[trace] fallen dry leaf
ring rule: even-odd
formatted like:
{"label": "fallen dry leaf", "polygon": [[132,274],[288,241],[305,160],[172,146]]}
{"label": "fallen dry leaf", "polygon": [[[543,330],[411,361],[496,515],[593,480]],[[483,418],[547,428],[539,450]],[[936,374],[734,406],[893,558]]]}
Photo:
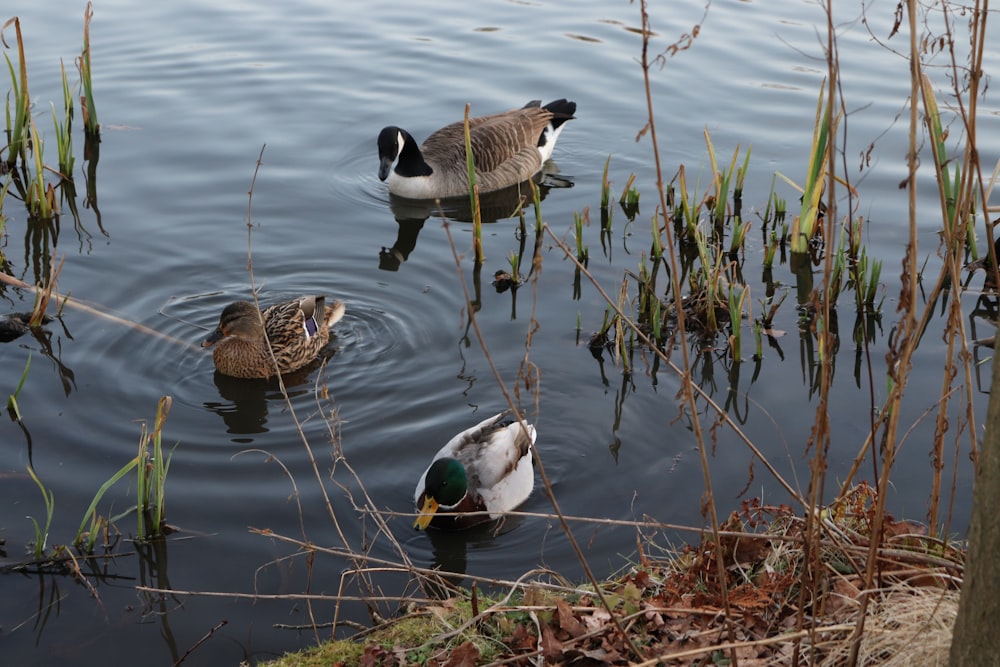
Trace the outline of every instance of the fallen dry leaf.
{"label": "fallen dry leaf", "polygon": [[566,632],[572,638],[578,637],[588,632],[581,621],[577,619],[570,606],[564,599],[558,598],[556,604],[558,615],[558,621],[560,628]]}
{"label": "fallen dry leaf", "polygon": [[452,650],[449,658],[443,667],[476,667],[480,657],[480,652],[471,641],[467,641]]}
{"label": "fallen dry leaf", "polygon": [[559,662],[563,654],[563,650],[562,643],[556,638],[555,633],[551,626],[545,624],[541,625],[542,637],[542,654],[546,664],[553,664]]}

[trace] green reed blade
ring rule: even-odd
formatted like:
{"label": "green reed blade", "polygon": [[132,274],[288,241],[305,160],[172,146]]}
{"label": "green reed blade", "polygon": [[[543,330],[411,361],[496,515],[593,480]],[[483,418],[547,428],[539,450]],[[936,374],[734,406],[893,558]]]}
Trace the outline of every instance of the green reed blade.
{"label": "green reed blade", "polygon": [[476,264],[482,264],[484,257],[482,237],[482,224],[478,185],[476,180],[474,156],[471,142],[470,121],[470,104],[466,103],[465,107],[463,128],[466,158],[467,174],[471,209],[473,216],[473,242]]}
{"label": "green reed blade", "polygon": [[729,188],[738,158],[739,146],[737,146],[728,170],[720,171],[718,165],[714,145],[706,128],[703,132],[707,147],[715,190],[715,199],[713,213],[713,221],[718,225],[724,221],[727,208]]}
{"label": "green reed blade", "polygon": [[45,170],[43,158],[44,143],[39,134],[34,120],[30,119],[29,124],[35,171],[27,190],[27,205],[31,215],[41,218],[50,218],[53,212],[54,196],[46,186],[45,177]]}
{"label": "green reed blade", "polygon": [[[83,532],[89,521],[93,528],[93,519],[96,518],[96,509],[99,502],[110,488],[121,479],[139,465],[140,458],[137,455],[117,472],[113,476],[103,483],[93,498],[83,517],[74,540],[74,545],[80,545],[83,541]],[[92,551],[93,542],[91,542],[91,549]]]}
{"label": "green reed blade", "polygon": [[17,399],[23,387],[30,368],[32,357],[31,351],[30,350],[27,358],[25,367],[22,373],[17,386],[13,393],[8,398],[8,408],[14,416],[15,420],[20,421],[21,417],[17,403]]}
{"label": "green reed blade", "polygon": [[807,253],[809,241],[813,235],[815,226],[819,213],[820,200],[825,188],[831,135],[839,120],[839,116],[831,122],[831,105],[825,102],[825,79],[818,98],[813,138],[803,192],[801,213],[793,222],[791,249],[793,253]]}
{"label": "green reed blade", "polygon": [[59,163],[60,173],[63,179],[72,180],[72,173],[75,161],[72,144],[72,121],[74,113],[73,96],[69,85],[64,63],[61,62],[62,87],[63,91],[63,106],[64,114],[62,123],[59,119],[54,103],[50,103],[52,110]]}
{"label": "green reed blade", "polygon": [[154,448],[153,469],[154,500],[152,529],[154,535],[159,535],[165,513],[165,483],[174,449],[165,459],[162,450],[162,432],[172,404],[172,398],[168,396],[162,396],[158,404],[157,413],[154,424],[153,439]]}
{"label": "green reed blade", "polygon": [[17,44],[19,66],[16,71],[10,58],[5,52],[4,56],[7,63],[10,76],[15,110],[13,120],[11,117],[9,96],[6,111],[6,127],[9,138],[7,161],[8,166],[13,167],[19,157],[26,162],[26,148],[27,128],[30,117],[30,103],[26,62],[20,25],[18,17],[13,17],[4,23],[0,30],[0,40],[5,48],[9,48],[3,34],[7,27],[14,25]]}
{"label": "green reed blade", "polygon": [[589,226],[589,207],[585,207],[583,214],[574,212],[574,236],[577,254],[577,258],[581,263],[585,263],[589,256],[589,248],[584,244],[583,237],[583,229],[585,224]]}
{"label": "green reed blade", "polygon": [[93,92],[91,58],[90,37],[89,32],[90,24],[94,14],[92,2],[88,2],[84,16],[84,29],[83,48],[80,56],[77,60],[84,95],[81,101],[83,120],[87,133],[93,136],[98,136],[100,128],[97,115]]}
{"label": "green reed blade", "polygon": [[742,299],[735,298],[735,289],[731,289],[729,293],[730,329],[731,333],[729,338],[730,354],[732,360],[737,361],[742,359],[741,348],[742,345],[741,308]]}
{"label": "green reed blade", "polygon": [[739,215],[734,216],[732,235],[730,245],[730,253],[735,254],[742,248],[747,234],[752,224],[744,221]]}
{"label": "green reed blade", "polygon": [[659,260],[663,255],[664,247],[660,232],[659,219],[659,215],[651,216],[651,234],[652,240],[651,255],[654,260]]}
{"label": "green reed blade", "polygon": [[748,171],[749,162],[752,151],[752,145],[748,147],[742,166],[737,169],[736,176],[736,181],[734,187],[734,195],[741,198],[744,187],[745,178]]}
{"label": "green reed blade", "polygon": [[541,198],[539,189],[531,179],[528,182],[531,190],[533,207],[535,215],[535,231],[536,235],[540,235],[543,227],[543,220],[541,208]]}
{"label": "green reed blade", "polygon": [[772,230],[770,236],[770,238],[764,250],[763,267],[766,269],[772,268],[775,256],[778,248],[779,242],[776,231]]}
{"label": "green reed blade", "polygon": [[60,173],[61,177],[66,180],[72,179],[72,172],[74,164],[74,158],[72,150],[72,140],[71,129],[68,123],[64,125],[60,121],[54,104],[50,103],[52,111]]}
{"label": "green reed blade", "polygon": [[144,515],[149,506],[149,462],[150,458],[149,449],[150,440],[147,423],[142,423],[137,457],[136,493],[136,508],[138,517],[137,532],[137,537],[140,541],[145,539],[146,528]]}
{"label": "green reed blade", "polygon": [[54,512],[54,492],[47,489],[36,474],[31,465],[27,465],[28,474],[38,487],[43,496],[45,505],[46,515],[45,528],[41,529],[37,521],[32,517],[27,517],[32,521],[35,532],[35,543],[33,549],[33,554],[36,559],[41,559],[44,555],[46,549],[49,532]]}
{"label": "green reed blade", "polygon": [[609,154],[607,158],[603,169],[602,180],[601,205],[601,209],[608,209],[610,198],[610,184],[608,177],[611,155]]}
{"label": "green reed blade", "polygon": [[755,320],[753,329],[755,340],[755,358],[759,360],[763,358],[762,334],[763,330],[763,326],[761,320]]}

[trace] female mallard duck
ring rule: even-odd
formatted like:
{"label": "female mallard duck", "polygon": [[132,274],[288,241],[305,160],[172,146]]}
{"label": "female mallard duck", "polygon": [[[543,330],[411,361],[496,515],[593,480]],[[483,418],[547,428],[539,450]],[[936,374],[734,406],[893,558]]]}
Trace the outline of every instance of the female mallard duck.
{"label": "female mallard duck", "polygon": [[[519,421],[500,421],[510,413],[502,412],[455,436],[438,452],[416,485],[414,500],[420,513],[413,526],[420,531],[430,525],[442,529],[462,529],[493,520],[514,509],[526,500],[533,488],[534,480],[531,449],[536,437],[535,427],[527,423],[523,428]],[[438,509],[458,515],[437,514]]]}
{"label": "female mallard duck", "polygon": [[[564,123],[574,117],[576,103],[561,98],[542,107],[539,100],[531,101],[522,108],[469,120],[470,136],[475,165],[476,181],[481,192],[497,190],[526,181],[539,172],[544,162],[550,158]],[[420,147],[407,131],[394,126],[384,127],[378,138],[380,164],[379,179],[388,182],[390,193],[412,199],[432,199],[467,195],[469,191],[463,122],[459,121],[437,130]]]}
{"label": "female mallard duck", "polygon": [[[237,301],[223,309],[217,329],[203,342],[203,348],[214,345],[213,358],[217,370],[226,375],[241,378],[267,378],[275,375],[275,361],[279,375],[292,372],[313,361],[328,342],[330,328],[344,316],[345,305],[338,300],[328,309],[325,305],[325,297],[312,295],[287,302],[273,305],[261,311],[250,301]],[[271,359],[265,335],[270,342],[275,359]]]}

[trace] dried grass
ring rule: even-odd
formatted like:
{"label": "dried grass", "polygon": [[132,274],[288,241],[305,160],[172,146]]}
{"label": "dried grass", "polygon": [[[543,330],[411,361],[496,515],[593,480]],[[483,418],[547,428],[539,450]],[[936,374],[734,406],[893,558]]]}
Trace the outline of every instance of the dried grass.
{"label": "dried grass", "polygon": [[[912,586],[905,583],[898,583],[888,588],[870,603],[858,655],[858,665],[888,667],[927,667],[947,664],[953,628],[959,605],[959,591],[929,587]],[[819,664],[828,667],[845,664],[850,653],[851,637],[846,637],[824,647],[826,655]]]}

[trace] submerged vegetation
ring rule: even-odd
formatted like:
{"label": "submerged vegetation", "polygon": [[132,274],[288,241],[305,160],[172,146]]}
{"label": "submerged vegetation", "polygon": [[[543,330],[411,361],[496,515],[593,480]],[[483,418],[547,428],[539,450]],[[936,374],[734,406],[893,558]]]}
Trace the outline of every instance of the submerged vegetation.
{"label": "submerged vegetation", "polygon": [[[899,285],[885,284],[883,260],[866,248],[862,198],[840,156],[846,107],[839,84],[833,14],[828,14],[828,72],[817,97],[813,138],[801,177],[775,174],[769,193],[744,192],[753,151],[736,146],[728,162],[721,160],[709,132],[704,135],[710,179],[692,184],[683,164],[668,178],[658,152],[650,76],[697,38],[697,28],[657,55],[649,53],[650,22],[645,1],[640,3],[649,134],[658,189],[642,198],[631,173],[614,202],[612,156],[604,164],[596,233],[586,206],[559,233],[543,219],[539,191],[532,182],[513,214],[519,218],[518,240],[492,284],[511,295],[511,317],[517,318],[516,295],[540,275],[547,240],[574,269],[573,300],[590,284],[605,299],[601,311],[580,313],[576,332],[596,330],[585,342],[605,373],[605,352],[625,385],[638,374],[676,373],[684,420],[695,438],[706,493],[701,500],[705,527],[667,527],[655,520],[624,523],[636,531],[634,561],[609,579],[594,575],[575,539],[571,521],[608,521],[565,516],[539,458],[539,477],[554,510],[549,516],[578,553],[587,580],[567,583],[557,572],[530,572],[516,582],[470,578],[471,589],[457,589],[444,572],[416,567],[394,535],[386,511],[370,497],[339,446],[337,412],[318,380],[317,405],[333,445],[333,466],[353,478],[352,504],[396,558],[375,557],[373,543],[351,544],[340,529],[327,488],[328,477],[288,403],[342,548],[330,548],[259,529],[259,535],[290,546],[312,566],[322,555],[348,564],[338,596],[305,596],[317,641],[322,639],[312,601],[334,599],[333,627],[342,626],[341,603],[364,604],[377,630],[287,658],[285,664],[445,664],[561,662],[665,664],[878,664],[913,647],[946,655],[965,552],[952,537],[951,501],[957,481],[945,475],[944,459],[978,455],[972,359],[961,300],[962,271],[980,255],[976,240],[984,238],[992,284],[1000,284],[990,209],[991,193],[976,148],[976,101],[981,95],[981,44],[974,41],[968,63],[954,62],[957,122],[943,120],[933,82],[923,71],[915,4],[908,4],[912,75],[907,188],[911,203]],[[164,396],[151,428],[143,424],[138,452],[97,490],[72,541],[74,549],[50,545],[56,496],[29,464],[27,473],[41,492],[44,514],[32,517],[31,561],[14,569],[70,573],[93,590],[77,561],[113,551],[126,516],[136,514],[135,541],[151,548],[171,530],[165,522],[166,486],[171,457],[161,442],[172,399]],[[20,23],[15,16],[2,27],[16,34],[17,58],[5,53],[11,80],[0,214],[5,200],[22,201],[27,212],[26,244],[43,248],[34,264],[36,313],[44,316],[59,270],[50,256],[61,207],[70,209],[77,223],[72,127],[75,94],[62,70],[62,110],[52,105],[58,171],[45,163],[43,139],[31,113]],[[742,431],[735,402],[744,363],[758,376],[767,346],[778,349],[777,318],[792,307],[816,420],[806,450],[811,474],[803,489],[789,482]],[[900,420],[913,357],[935,312],[943,315],[942,387],[934,412],[926,525],[895,519],[885,508],[906,426]],[[845,479],[827,480],[831,391],[838,349],[854,343],[856,383],[872,396],[863,425],[868,433]],[[730,429],[792,501],[786,506],[747,500],[737,511],[718,505],[711,472],[717,429]],[[929,147],[940,200],[940,265],[922,265],[916,240],[915,177],[924,141]],[[98,127],[91,77],[88,4],[78,72],[88,167],[87,200],[95,212]],[[466,294],[466,337],[490,354],[476,318],[484,263],[479,198],[466,134],[473,227],[473,291]],[[599,251],[586,240],[596,234],[606,255],[623,227],[643,242],[637,261],[611,286],[602,285],[591,273]],[[498,385],[512,409],[538,399],[540,373],[529,358],[533,327],[513,386],[493,367]],[[133,478],[136,503],[118,515],[103,517],[99,509],[108,491]],[[404,573],[410,595],[386,595],[381,575]],[[162,579],[136,587],[143,596],[185,595]],[[728,381],[724,406],[706,388],[717,364]],[[19,421],[18,396],[29,374],[30,362],[9,392],[8,412]],[[894,319],[886,350],[875,349],[884,319]],[[981,295],[983,312],[999,312],[995,289]],[[776,281],[773,269],[787,265],[795,284]],[[848,337],[840,332],[843,312],[854,316]],[[670,544],[683,530],[692,536],[688,545]],[[801,206],[786,197],[786,186],[795,188]],[[882,375],[871,358],[886,356]],[[949,23],[940,39],[956,41]],[[910,613],[912,625],[892,627]],[[458,270],[465,266],[453,243]],[[743,206],[752,196],[762,207]],[[532,204],[535,225],[525,221]]]}

